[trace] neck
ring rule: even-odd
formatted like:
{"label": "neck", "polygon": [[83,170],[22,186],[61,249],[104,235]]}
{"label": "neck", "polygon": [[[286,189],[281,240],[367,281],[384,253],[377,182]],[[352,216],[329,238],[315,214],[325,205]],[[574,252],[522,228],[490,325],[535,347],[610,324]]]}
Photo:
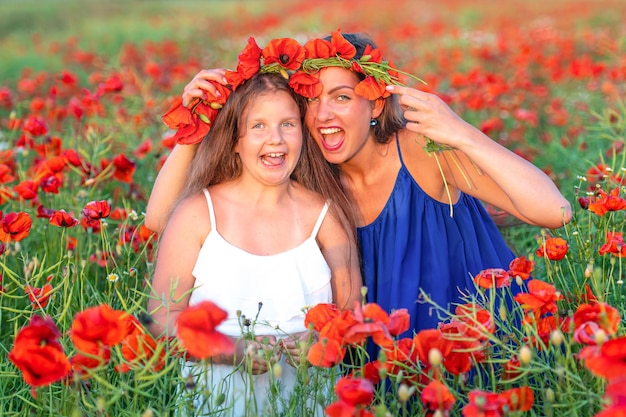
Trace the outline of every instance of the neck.
{"label": "neck", "polygon": [[293,190],[295,186],[294,182],[290,180],[280,184],[274,185],[268,185],[260,184],[255,181],[247,181],[241,177],[231,183],[237,195],[244,199],[252,206],[262,206],[273,207],[279,205],[285,200],[290,198]]}
{"label": "neck", "polygon": [[341,176],[348,180],[349,183],[358,184],[362,184],[367,183],[369,178],[376,175],[379,171],[379,167],[386,164],[386,158],[389,153],[389,143],[385,144],[376,143],[373,138],[370,138],[360,151],[351,159],[340,164]]}

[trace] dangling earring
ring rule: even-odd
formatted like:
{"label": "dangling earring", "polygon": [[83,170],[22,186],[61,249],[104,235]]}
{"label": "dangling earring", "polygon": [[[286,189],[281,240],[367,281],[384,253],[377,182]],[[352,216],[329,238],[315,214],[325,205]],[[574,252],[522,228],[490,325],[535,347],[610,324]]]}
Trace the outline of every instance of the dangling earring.
{"label": "dangling earring", "polygon": [[378,120],[374,118],[372,120],[371,118],[370,125],[371,126],[373,126],[371,127],[378,125]]}

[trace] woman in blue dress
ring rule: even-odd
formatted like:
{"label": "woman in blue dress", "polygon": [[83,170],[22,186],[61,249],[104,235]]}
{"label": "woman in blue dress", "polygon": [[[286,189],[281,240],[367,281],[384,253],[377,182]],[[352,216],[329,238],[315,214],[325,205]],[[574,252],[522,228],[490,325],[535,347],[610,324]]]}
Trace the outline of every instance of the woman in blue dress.
{"label": "woman in blue dress", "polygon": [[[334,165],[354,211],[359,242],[363,276],[369,302],[375,302],[387,311],[404,308],[410,313],[411,327],[405,336],[423,329],[436,327],[440,320],[431,304],[422,301],[422,292],[444,309],[460,301],[460,295],[474,288],[471,277],[486,268],[507,268],[514,256],[480,201],[490,204],[529,224],[556,229],[571,220],[571,206],[548,176],[535,166],[499,144],[459,117],[436,95],[400,85],[386,85],[387,93],[375,99],[360,96],[358,86],[366,75],[344,67],[328,66],[315,73],[321,87],[309,101],[305,122],[326,160]],[[158,176],[146,211],[146,226],[160,231],[163,216],[185,181],[185,167],[193,155],[195,147],[177,144]],[[209,81],[226,83],[225,69],[201,70],[185,88],[182,102],[189,103],[216,89]],[[367,36],[336,33],[326,39],[335,41],[339,36],[356,49],[355,61],[377,47]],[[431,140],[442,146],[436,153],[427,148]]]}

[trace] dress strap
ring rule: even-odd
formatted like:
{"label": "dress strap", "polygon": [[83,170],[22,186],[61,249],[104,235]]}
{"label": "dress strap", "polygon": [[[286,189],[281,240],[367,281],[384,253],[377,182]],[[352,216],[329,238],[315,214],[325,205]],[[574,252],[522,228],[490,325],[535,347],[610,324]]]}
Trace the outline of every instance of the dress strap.
{"label": "dress strap", "polygon": [[401,164],[404,168],[405,165],[402,157],[401,146],[400,148],[399,137],[398,132],[396,132],[396,143],[399,157]]}
{"label": "dress strap", "polygon": [[326,202],[323,207],[315,225],[312,232],[311,237],[315,238],[320,228],[323,221],[328,210],[329,206],[328,202]]}
{"label": "dress strap", "polygon": [[214,210],[211,198],[207,188],[204,188],[203,191],[205,195],[207,202],[209,211],[211,226],[212,230],[216,230],[216,223]]}

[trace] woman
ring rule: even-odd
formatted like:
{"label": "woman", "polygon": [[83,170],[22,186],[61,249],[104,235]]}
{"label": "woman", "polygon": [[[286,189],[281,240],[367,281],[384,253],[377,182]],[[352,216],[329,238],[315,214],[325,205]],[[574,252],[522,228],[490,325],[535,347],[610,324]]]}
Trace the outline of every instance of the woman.
{"label": "woman", "polygon": [[[327,39],[309,41],[305,47],[307,54],[299,69],[309,72],[314,88],[300,89],[309,99],[305,121],[326,160],[337,167],[340,181],[350,200],[356,219],[363,274],[369,301],[378,303],[385,310],[407,308],[411,317],[410,332],[438,326],[439,318],[433,311],[431,301],[446,309],[460,300],[460,295],[474,288],[471,277],[486,268],[507,268],[514,256],[483,207],[481,200],[505,211],[529,224],[550,228],[560,227],[571,220],[571,207],[550,179],[538,168],[495,142],[459,117],[437,96],[400,85],[394,78],[394,69],[385,64],[373,42],[365,36],[335,32]],[[193,152],[193,148],[177,147],[160,173],[148,206],[146,224],[154,230],[160,229],[160,207],[167,207],[175,194],[185,181],[180,168],[186,165]],[[189,103],[215,90],[210,81],[226,83],[225,70],[203,70],[184,88],[183,103]],[[379,63],[375,74],[383,73],[387,77],[377,78],[365,68],[375,58]],[[379,95],[362,88],[364,84],[384,87]],[[431,143],[438,143],[438,151],[430,152]],[[338,57],[328,59],[328,49]],[[323,53],[323,59],[316,58],[315,53]]]}
{"label": "woman", "polygon": [[[187,184],[161,236],[152,285],[154,296],[147,305],[154,321],[151,326],[152,333],[173,335],[177,317],[185,307],[209,300],[228,311],[228,318],[218,327],[219,331],[233,338],[238,346],[234,354],[214,358],[206,374],[198,364],[188,363],[183,370],[198,384],[205,384],[212,397],[206,404],[213,404],[221,391],[226,399],[217,409],[202,408],[207,413],[226,408],[229,415],[242,415],[262,409],[272,385],[278,378],[287,396],[296,381],[296,370],[291,366],[283,366],[280,379],[267,370],[277,361],[299,363],[299,341],[310,336],[304,324],[304,308],[320,303],[332,303],[351,308],[360,300],[361,283],[354,234],[341,190],[322,156],[313,157],[319,150],[303,130],[304,99],[296,95],[281,75],[257,74],[241,84],[228,98],[217,116],[207,137],[198,148],[190,167]],[[197,398],[193,406],[204,407],[202,398]],[[244,333],[257,339],[252,344]]]}

